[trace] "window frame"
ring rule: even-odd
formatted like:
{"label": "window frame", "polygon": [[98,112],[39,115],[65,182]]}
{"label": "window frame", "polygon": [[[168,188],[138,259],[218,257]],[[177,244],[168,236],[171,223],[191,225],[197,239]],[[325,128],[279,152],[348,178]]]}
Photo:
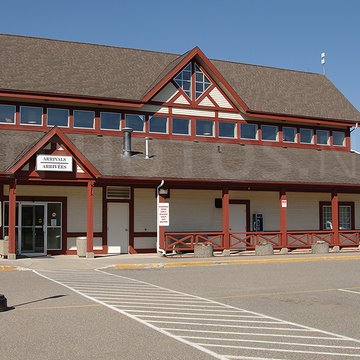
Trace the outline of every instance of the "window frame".
{"label": "window frame", "polygon": [[[191,118],[181,117],[176,116],[171,118],[171,135],[180,136],[191,136],[192,134],[191,123],[192,125],[192,120]],[[188,122],[188,132],[187,134],[183,134],[175,133],[173,132],[174,120],[187,120]]]}
{"label": "window frame", "polygon": [[[86,110],[76,109],[77,110],[73,110],[73,128],[76,129],[88,129],[92,130],[95,129],[95,115],[96,117],[95,111],[90,110]],[[93,120],[92,127],[83,127],[75,126],[75,114],[76,112],[93,113]]]}
{"label": "window frame", "polygon": [[[19,109],[19,124],[22,126],[34,126],[39,127],[43,126],[44,122],[44,107],[36,106],[21,105]],[[41,117],[41,123],[39,124],[24,123],[20,120],[22,120],[22,109],[25,108],[29,108],[40,109],[42,110]]]}
{"label": "window frame", "polygon": [[[316,145],[325,146],[330,146],[330,131],[326,129],[316,129]],[[326,144],[322,143],[319,143],[318,138],[318,132],[326,132],[327,134],[327,142]]]}
{"label": "window frame", "polygon": [[[346,132],[341,130],[332,130],[332,135],[331,133],[332,139],[332,145],[338,147],[345,147],[346,145]],[[342,133],[344,136],[343,140],[342,145],[335,144],[334,141],[334,133]]]}
{"label": "window frame", "polygon": [[[259,127],[258,124],[251,123],[247,123],[241,122],[240,125],[240,139],[242,140],[255,141],[259,140],[258,137],[259,137],[258,134]],[[242,127],[243,125],[254,126],[255,126],[255,138],[244,138],[242,135]]]}
{"label": "window frame", "polygon": [[[67,107],[66,109],[62,108],[47,107],[46,110],[46,126],[49,127],[54,127],[69,128],[70,126],[70,111]],[[48,114],[49,110],[63,110],[67,111],[68,114],[67,119],[67,126],[59,125],[49,125],[48,122]]]}
{"label": "window frame", "polygon": [[[220,119],[216,122],[217,124],[217,133],[219,138],[224,139],[236,139],[238,138],[237,133],[238,135],[238,125],[239,123],[235,121],[225,121],[221,119]],[[225,136],[221,136],[220,133],[220,124],[224,124],[222,123],[227,123],[234,124],[234,133],[232,137]]]}
{"label": "window frame", "polygon": [[13,122],[1,122],[0,120],[0,125],[16,125],[16,114],[17,110],[16,105],[6,104],[0,104],[0,108],[2,106],[8,107],[12,107],[14,108],[13,117]]}
{"label": "window frame", "polygon": [[[169,118],[168,116],[154,115],[149,115],[148,120],[148,132],[152,134],[163,134],[168,135],[169,133]],[[156,118],[161,118],[166,119],[166,130],[165,132],[151,131],[151,119],[155,117]]]}
{"label": "window frame", "polygon": [[[355,203],[351,201],[339,201],[338,204],[339,224],[339,228],[338,230],[350,231],[355,229]],[[350,229],[341,229],[340,226],[340,208],[342,207],[350,207]],[[335,229],[329,230],[331,229],[324,230],[324,221],[323,217],[324,215],[323,208],[326,207],[330,207],[331,209],[331,202],[329,201],[320,201],[319,204],[319,230],[322,231],[333,231],[337,229]],[[331,222],[332,224],[332,219]]]}
{"label": "window frame", "polygon": [[[215,120],[207,119],[197,119],[199,118],[195,119],[195,136],[198,137],[202,137],[211,138],[215,137]],[[205,135],[205,133],[203,134],[198,134],[197,129],[198,131],[197,124],[202,122],[210,122],[212,123],[211,130],[212,128],[212,132],[211,135]]]}
{"label": "window frame", "polygon": [[[265,124],[261,124],[261,141],[272,142],[279,142],[279,126],[275,125]],[[264,127],[271,128],[276,128],[276,138],[275,140],[271,139],[264,139],[263,136],[263,128],[266,128]]]}
{"label": "window frame", "polygon": [[[147,132],[146,131],[146,125],[145,127],[146,119],[146,114],[130,113],[125,113],[124,117],[125,127],[128,128],[126,127],[132,128],[134,132],[143,133]],[[136,130],[133,128],[127,125],[127,116],[138,116],[143,118],[143,129],[141,130]]]}
{"label": "window frame", "polygon": [[[105,131],[121,131],[122,127],[122,113],[106,111],[100,111],[99,118],[99,120],[100,124],[99,123],[100,130]],[[102,126],[101,115],[105,113],[110,114],[119,115],[119,125],[118,129],[111,129],[103,128]]]}
{"label": "window frame", "polygon": [[[287,126],[283,126],[282,129],[282,141],[285,143],[290,144],[294,144],[298,143],[298,128],[296,127]],[[284,140],[284,129],[293,129],[295,132],[294,141],[292,141]]]}
{"label": "window frame", "polygon": [[[303,127],[299,129],[299,143],[301,144],[310,145],[314,145],[314,129],[310,128],[305,128]],[[301,131],[304,130],[311,131],[312,136],[311,137],[311,142],[305,142],[301,141]]]}

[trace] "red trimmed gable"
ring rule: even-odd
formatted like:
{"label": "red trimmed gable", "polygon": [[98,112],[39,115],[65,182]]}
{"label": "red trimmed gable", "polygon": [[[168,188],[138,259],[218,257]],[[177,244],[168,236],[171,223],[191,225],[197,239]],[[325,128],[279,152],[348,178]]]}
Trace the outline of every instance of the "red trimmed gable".
{"label": "red trimmed gable", "polygon": [[[182,106],[194,108],[209,109],[227,111],[247,111],[248,107],[240,98],[200,49],[197,47],[191,51],[171,70],[144,96],[143,101],[159,105],[178,106]],[[192,96],[190,96],[173,80],[189,63],[192,63]],[[211,83],[211,84],[200,97],[196,98],[195,93],[195,64],[197,64],[201,71]]]}
{"label": "red trimmed gable", "polygon": [[[53,180],[57,179],[62,180],[93,179],[99,177],[100,174],[93,166],[78,150],[59,128],[53,128],[41,139],[13,165],[7,170],[7,174],[16,174],[18,179],[25,178],[37,178]],[[36,161],[37,155],[47,155],[57,157],[62,157],[69,156],[73,159],[72,170],[71,172],[57,171],[36,171]]]}

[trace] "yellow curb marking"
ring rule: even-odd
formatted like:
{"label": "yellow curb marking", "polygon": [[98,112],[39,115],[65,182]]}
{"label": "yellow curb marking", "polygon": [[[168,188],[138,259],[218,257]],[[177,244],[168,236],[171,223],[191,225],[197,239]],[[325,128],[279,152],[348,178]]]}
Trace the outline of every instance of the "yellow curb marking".
{"label": "yellow curb marking", "polygon": [[[265,293],[259,293],[249,294],[239,295],[223,296],[213,297],[209,297],[209,299],[220,299],[241,298],[247,297],[268,296],[279,296],[283,295],[302,294],[320,292],[328,292],[337,291],[340,289],[334,288],[330,288],[328,289],[316,289],[312,290],[296,291],[283,292]],[[349,288],[343,288],[347,290],[354,289],[360,289],[360,287],[351,287]]]}
{"label": "yellow curb marking", "polygon": [[15,309],[18,311],[37,310],[59,309],[61,309],[78,308],[95,307],[99,307],[102,305],[100,304],[89,304],[85,305],[73,305],[57,306],[39,307],[35,307],[17,308],[15,305]]}
{"label": "yellow curb marking", "polygon": [[0,271],[12,271],[18,269],[14,266],[0,266]]}
{"label": "yellow curb marking", "polygon": [[330,256],[314,258],[297,258],[275,259],[253,259],[247,260],[243,259],[239,260],[224,260],[202,261],[185,262],[163,263],[134,264],[119,264],[113,265],[114,268],[123,269],[135,269],[158,268],[174,267],[191,266],[197,266],[220,265],[225,264],[229,265],[236,264],[242,264],[249,265],[247,264],[272,263],[282,263],[305,262],[328,261],[339,261],[360,259],[360,255],[352,255],[350,256]]}

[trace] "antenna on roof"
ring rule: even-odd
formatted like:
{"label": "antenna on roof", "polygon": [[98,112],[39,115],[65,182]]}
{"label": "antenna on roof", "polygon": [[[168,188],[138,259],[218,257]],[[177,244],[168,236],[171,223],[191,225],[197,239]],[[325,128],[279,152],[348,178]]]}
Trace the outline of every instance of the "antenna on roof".
{"label": "antenna on roof", "polygon": [[325,75],[326,74],[325,69],[325,64],[326,62],[325,57],[326,55],[324,50],[321,54],[321,64],[323,68],[323,75]]}

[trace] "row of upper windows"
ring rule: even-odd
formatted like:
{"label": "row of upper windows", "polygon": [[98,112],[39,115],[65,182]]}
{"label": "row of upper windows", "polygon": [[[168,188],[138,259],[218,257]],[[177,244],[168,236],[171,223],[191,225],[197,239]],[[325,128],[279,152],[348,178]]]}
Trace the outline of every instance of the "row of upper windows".
{"label": "row of upper windows", "polygon": [[[274,125],[261,125],[246,123],[238,123],[231,121],[194,119],[194,131],[196,136],[213,137],[216,135],[221,138],[251,140],[257,140],[277,142],[280,141],[279,134],[279,127]],[[294,143],[341,146],[345,146],[345,132],[332,130],[318,129],[314,133],[314,130],[309,128],[300,128],[288,126],[282,126],[282,141],[286,143]],[[192,135],[191,119],[176,117],[169,118],[162,116],[149,116],[148,129],[150,133],[181,135],[188,136]],[[43,126],[43,108],[40,107],[20,106],[20,124],[26,125]],[[79,129],[95,129],[95,111],[73,110],[73,127]],[[69,127],[69,110],[65,109],[47,108],[46,126],[50,126]],[[100,130],[106,130],[119,131],[121,128],[121,113],[104,112],[100,112]],[[132,128],[135,132],[145,132],[146,115],[136,114],[125,114],[124,126]],[[15,117],[16,107],[12,105],[0,105],[0,123],[15,124]],[[217,124],[216,130],[214,125]]]}

